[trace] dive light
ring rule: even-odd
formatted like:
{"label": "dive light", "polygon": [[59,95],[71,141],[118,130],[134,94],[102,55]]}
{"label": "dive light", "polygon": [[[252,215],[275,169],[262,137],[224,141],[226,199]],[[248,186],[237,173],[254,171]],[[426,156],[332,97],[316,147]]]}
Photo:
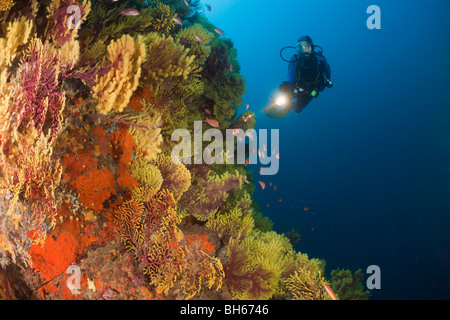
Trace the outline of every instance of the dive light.
{"label": "dive light", "polygon": [[275,104],[279,106],[284,106],[286,104],[287,100],[286,96],[285,95],[281,95],[275,100]]}

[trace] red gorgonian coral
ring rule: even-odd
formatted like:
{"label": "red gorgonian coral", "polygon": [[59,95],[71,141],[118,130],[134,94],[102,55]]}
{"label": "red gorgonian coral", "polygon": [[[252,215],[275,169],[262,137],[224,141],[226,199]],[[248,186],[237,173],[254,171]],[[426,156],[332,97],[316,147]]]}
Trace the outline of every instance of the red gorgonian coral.
{"label": "red gorgonian coral", "polygon": [[266,292],[271,290],[265,284],[266,280],[272,276],[272,272],[263,268],[261,265],[250,270],[247,266],[248,256],[244,249],[239,246],[239,241],[232,239],[229,241],[228,250],[227,261],[223,266],[226,282],[230,290],[235,296],[239,296],[245,293],[253,299],[260,299]]}
{"label": "red gorgonian coral", "polygon": [[[49,120],[53,137],[56,136],[60,128],[62,120],[62,112],[65,106],[65,92],[62,87],[62,83],[68,76],[68,66],[62,64],[61,59],[60,52],[47,42],[44,44],[38,39],[34,39],[31,44],[29,49],[22,60],[18,71],[16,80],[21,84],[16,102],[16,109],[19,115],[16,126],[17,128],[23,123],[33,126],[36,130],[38,135],[42,131],[45,124]],[[48,114],[50,119],[46,119]]]}
{"label": "red gorgonian coral", "polygon": [[47,16],[48,20],[47,31],[56,43],[60,46],[74,38],[80,25],[86,18],[90,10],[90,2],[83,1],[82,3],[75,0],[58,0],[52,2],[48,8],[49,12]]}

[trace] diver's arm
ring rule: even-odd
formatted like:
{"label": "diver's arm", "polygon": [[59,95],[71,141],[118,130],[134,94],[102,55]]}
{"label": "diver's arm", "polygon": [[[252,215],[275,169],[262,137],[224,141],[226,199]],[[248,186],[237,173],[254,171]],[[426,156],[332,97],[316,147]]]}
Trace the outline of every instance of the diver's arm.
{"label": "diver's arm", "polygon": [[270,105],[266,106],[263,110],[264,113],[271,118],[278,119],[282,118],[288,114],[292,109],[291,105],[284,108],[280,108],[277,106],[273,104]]}
{"label": "diver's arm", "polygon": [[[293,55],[290,60],[289,64],[288,69],[287,79],[280,86],[279,91],[281,92],[285,90],[289,91],[295,80],[296,75],[297,63],[297,55]],[[271,118],[278,119],[282,118],[288,114],[293,108],[292,105],[281,108],[273,103],[265,107],[263,110],[264,113]]]}

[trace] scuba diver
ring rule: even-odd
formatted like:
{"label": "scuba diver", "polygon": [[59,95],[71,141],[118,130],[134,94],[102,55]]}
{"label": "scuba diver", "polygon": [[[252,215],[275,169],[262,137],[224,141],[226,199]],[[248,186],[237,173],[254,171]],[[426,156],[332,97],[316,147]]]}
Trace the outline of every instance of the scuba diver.
{"label": "scuba diver", "polygon": [[[272,99],[272,103],[265,107],[263,111],[271,118],[282,118],[286,115],[293,109],[298,113],[304,109],[313,98],[317,98],[320,92],[326,88],[332,88],[333,85],[330,79],[331,75],[330,67],[323,55],[323,51],[321,47],[314,44],[312,40],[309,36],[303,36],[298,39],[296,48],[297,52],[289,61],[284,59],[281,54],[284,49],[293,47],[286,47],[281,50],[280,55],[283,60],[289,63],[287,81],[284,81],[279,87],[280,93],[276,99]],[[314,51],[315,48],[321,48],[319,52]]]}

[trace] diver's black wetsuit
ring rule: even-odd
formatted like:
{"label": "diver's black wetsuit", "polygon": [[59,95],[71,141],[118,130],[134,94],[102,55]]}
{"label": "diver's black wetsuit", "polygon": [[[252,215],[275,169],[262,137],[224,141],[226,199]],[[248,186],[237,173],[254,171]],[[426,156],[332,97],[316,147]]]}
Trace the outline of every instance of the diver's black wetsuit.
{"label": "diver's black wetsuit", "polygon": [[[297,99],[294,108],[294,109],[298,114],[312,99],[311,93],[314,89],[317,93],[315,97],[318,97],[319,92],[323,91],[327,82],[331,76],[331,72],[330,67],[323,55],[313,51],[311,54],[306,54],[298,53],[292,56],[289,63],[287,82],[290,86],[291,91]],[[287,87],[285,83],[284,87]]]}

